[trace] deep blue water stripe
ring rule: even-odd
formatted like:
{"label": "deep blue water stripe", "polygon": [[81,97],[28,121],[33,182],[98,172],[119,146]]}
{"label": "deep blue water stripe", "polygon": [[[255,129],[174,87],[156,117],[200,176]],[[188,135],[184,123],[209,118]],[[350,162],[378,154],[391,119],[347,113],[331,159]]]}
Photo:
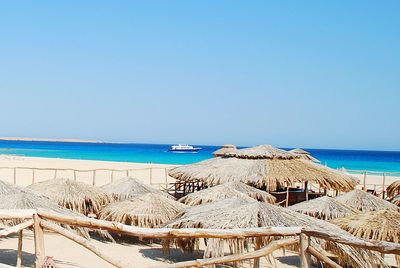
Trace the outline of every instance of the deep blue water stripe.
{"label": "deep blue water stripe", "polygon": [[[82,143],[60,142],[28,141],[0,141],[0,154],[11,154],[24,156],[58,158],[96,160],[118,161],[148,163],[175,164],[188,164],[211,158],[213,152],[221,146],[209,146],[195,145],[204,148],[198,153],[189,154],[183,153],[175,153],[167,152],[170,145],[160,144],[133,144],[99,143]],[[366,170],[388,172],[396,172],[400,171],[400,152],[345,150],[310,149],[304,148],[308,151],[315,157],[319,159],[322,163],[334,168],[344,167],[347,169]]]}

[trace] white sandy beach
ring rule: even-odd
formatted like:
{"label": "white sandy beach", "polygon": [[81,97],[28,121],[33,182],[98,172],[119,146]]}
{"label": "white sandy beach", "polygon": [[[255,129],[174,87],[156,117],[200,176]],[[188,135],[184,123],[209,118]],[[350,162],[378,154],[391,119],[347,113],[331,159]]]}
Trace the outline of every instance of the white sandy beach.
{"label": "white sandy beach", "polygon": [[[31,184],[34,176],[35,182],[54,178],[55,171],[50,169],[68,169],[57,171],[57,178],[73,178],[74,172],[69,169],[82,170],[107,169],[124,170],[130,169],[129,175],[136,177],[145,183],[152,184],[157,187],[165,185],[165,170],[173,165],[150,164],[118,162],[79,160],[28,157],[0,155],[0,179],[14,183],[14,167],[17,167],[16,178],[16,184],[23,186]],[[174,262],[200,258],[202,257],[196,254],[184,254],[178,249],[172,249],[170,255],[164,255],[159,244],[149,245],[141,242],[120,244],[95,241],[97,246],[116,258],[120,258],[135,264],[135,267],[147,267],[167,262]],[[55,257],[58,267],[113,267],[88,251],[69,240],[59,235],[46,233],[45,240],[46,255]],[[17,236],[0,240],[0,258],[3,263],[13,266],[16,260]],[[23,246],[25,265],[31,266],[34,260],[33,234],[25,231]],[[95,185],[101,185],[111,182],[111,174],[114,180],[126,176],[126,171],[115,171],[113,175],[110,170],[96,171]],[[282,251],[277,251],[274,255],[279,257],[275,267],[296,267],[299,260],[296,254],[287,252],[287,256],[282,258]],[[93,172],[82,172],[76,172],[76,180],[93,183]],[[382,185],[382,176],[370,174],[367,178],[368,184]],[[274,265],[268,263],[264,258],[262,267],[274,267]],[[23,168],[47,168],[51,170],[35,170],[35,174],[29,169]],[[386,177],[386,185],[397,179],[394,177]],[[357,175],[362,183],[364,175]],[[174,182],[172,178],[168,177],[166,182]],[[151,174],[151,182],[149,168],[153,168]]]}

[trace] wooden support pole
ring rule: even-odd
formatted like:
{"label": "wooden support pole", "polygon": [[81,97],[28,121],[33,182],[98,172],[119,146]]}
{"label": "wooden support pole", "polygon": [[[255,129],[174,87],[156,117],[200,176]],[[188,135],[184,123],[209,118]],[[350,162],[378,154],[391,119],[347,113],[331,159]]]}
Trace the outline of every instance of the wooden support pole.
{"label": "wooden support pole", "polygon": [[[260,237],[257,237],[255,240],[255,251],[259,250],[261,248],[261,244],[262,242]],[[259,268],[260,266],[260,258],[256,258],[254,259],[253,268]]]}
{"label": "wooden support pole", "polygon": [[165,173],[165,187],[168,192],[168,173],[167,168],[164,169]]}
{"label": "wooden support pole", "polygon": [[367,171],[364,172],[363,188],[364,191],[367,191],[366,184],[367,175]]}
{"label": "wooden support pole", "polygon": [[290,206],[289,205],[289,183],[287,184],[286,199],[286,207]]}
{"label": "wooden support pole", "polygon": [[54,178],[55,180],[57,177],[57,175],[58,171],[59,170],[55,169]]}
{"label": "wooden support pole", "polygon": [[31,218],[30,220],[23,222],[17,225],[6,228],[1,230],[0,233],[0,238],[3,237],[5,237],[11,234],[13,234],[19,232],[24,229],[30,227],[34,224],[34,222]]}
{"label": "wooden support pole", "polygon": [[305,196],[307,202],[308,200],[308,183],[306,180],[305,185]]}
{"label": "wooden support pole", "polygon": [[95,186],[96,182],[96,170],[93,170],[93,176],[92,181],[92,185]]}
{"label": "wooden support pole", "polygon": [[311,268],[311,256],[307,251],[308,246],[309,248],[310,243],[310,239],[306,234],[302,233],[300,235],[300,267],[303,268]]}
{"label": "wooden support pole", "polygon": [[270,243],[265,247],[256,251],[246,253],[230,255],[228,256],[214,258],[204,259],[199,259],[191,261],[186,261],[177,263],[160,265],[161,266],[154,266],[150,268],[175,268],[198,267],[202,267],[216,264],[229,263],[241,261],[258,258],[265,256],[270,254],[276,250],[284,247],[294,245],[298,243],[298,238],[288,238],[274,241]]}
{"label": "wooden support pole", "polygon": [[110,256],[98,247],[86,239],[53,223],[44,220],[41,222],[41,226],[54,232],[56,232],[69,239],[77,243],[93,252],[95,254],[102,259],[116,267],[132,267],[132,265],[128,265],[123,263],[119,260],[115,259],[114,258]]}
{"label": "wooden support pole", "polygon": [[312,246],[308,246],[307,251],[309,253],[322,262],[328,267],[333,268],[341,268],[343,267],[339,265],[329,258],[326,251],[321,249],[317,250],[313,247]]}
{"label": "wooden support pole", "polygon": [[74,176],[74,180],[77,181],[76,170],[73,171]]}
{"label": "wooden support pole", "polygon": [[126,170],[126,176],[129,177],[129,170]]}
{"label": "wooden support pole", "polygon": [[32,184],[36,183],[35,182],[35,169],[32,169]]}
{"label": "wooden support pole", "polygon": [[149,171],[150,175],[149,173],[150,177],[150,185],[152,185],[152,181],[153,177],[152,179],[153,175],[153,171],[152,173],[153,169],[154,168],[150,167]]}
{"label": "wooden support pole", "polygon": [[111,183],[113,183],[114,179],[114,170],[112,170],[111,173]]}
{"label": "wooden support pole", "polygon": [[16,168],[14,168],[13,171],[13,178],[14,186],[17,182],[16,175]]}
{"label": "wooden support pole", "polygon": [[43,229],[41,225],[41,221],[40,217],[36,214],[33,215],[34,225],[34,234],[35,254],[35,268],[41,268],[45,260],[45,255],[44,238],[44,234]]}
{"label": "wooden support pole", "polygon": [[23,234],[23,230],[20,230],[18,234],[18,250],[17,254],[16,267],[18,267],[18,268],[22,266],[22,248]]}
{"label": "wooden support pole", "polygon": [[175,229],[165,228],[144,228],[127,225],[120,223],[94,219],[80,216],[69,216],[59,213],[41,208],[39,208],[38,213],[40,217],[62,224],[81,227],[85,227],[93,229],[98,229],[117,232],[127,235],[139,237],[154,238],[211,238],[234,239],[250,237],[267,236],[294,236],[299,234],[303,227],[263,227],[240,229],[212,229],[190,228]]}
{"label": "wooden support pole", "polygon": [[386,198],[385,197],[385,189],[386,191],[385,187],[385,183],[386,175],[384,171],[382,181],[382,199]]}

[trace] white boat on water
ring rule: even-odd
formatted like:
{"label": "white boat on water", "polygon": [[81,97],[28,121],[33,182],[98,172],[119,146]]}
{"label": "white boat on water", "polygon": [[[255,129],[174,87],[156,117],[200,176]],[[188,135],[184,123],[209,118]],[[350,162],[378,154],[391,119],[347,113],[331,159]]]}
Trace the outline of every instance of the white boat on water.
{"label": "white boat on water", "polygon": [[203,148],[195,147],[194,147],[190,145],[177,144],[179,145],[172,145],[169,150],[171,152],[197,152]]}

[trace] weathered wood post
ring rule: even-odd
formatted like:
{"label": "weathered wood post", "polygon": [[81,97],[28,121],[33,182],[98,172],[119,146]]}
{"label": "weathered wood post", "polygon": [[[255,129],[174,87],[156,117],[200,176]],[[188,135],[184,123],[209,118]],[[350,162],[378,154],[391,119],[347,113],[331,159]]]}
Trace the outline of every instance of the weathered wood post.
{"label": "weathered wood post", "polygon": [[43,228],[40,224],[41,218],[36,214],[33,215],[34,223],[34,234],[35,254],[35,268],[41,268],[45,260],[44,236]]}
{"label": "weathered wood post", "polygon": [[150,185],[152,185],[152,181],[153,173],[152,171],[153,169],[151,165],[149,170],[150,180]]}
{"label": "weathered wood post", "polygon": [[77,170],[73,170],[74,176],[74,181],[76,181],[77,180],[76,171]]}
{"label": "weathered wood post", "polygon": [[32,184],[36,183],[35,182],[35,169],[32,169]]}
{"label": "weathered wood post", "polygon": [[18,233],[18,250],[17,254],[16,267],[21,267],[22,265],[22,248],[23,234],[23,230],[20,230]]}
{"label": "weathered wood post", "polygon": [[165,188],[168,192],[168,173],[167,168],[164,169],[165,173]]}
{"label": "weathered wood post", "polygon": [[382,199],[386,198],[385,197],[385,182],[386,176],[385,172],[383,172],[382,185]]}
{"label": "weathered wood post", "polygon": [[287,183],[286,199],[286,207],[290,206],[289,205],[289,183]]}
{"label": "weathered wood post", "polygon": [[14,168],[13,171],[13,178],[14,186],[17,182],[16,177],[16,168]]}
{"label": "weathered wood post", "polygon": [[96,180],[96,170],[93,170],[93,176],[92,181],[92,185],[95,186]]}
{"label": "weathered wood post", "polygon": [[367,171],[365,171],[364,174],[363,189],[365,191],[367,191],[366,184],[367,175]]}
{"label": "weathered wood post", "polygon": [[57,177],[57,175],[58,171],[59,170],[55,169],[54,178],[55,180]]}
{"label": "weathered wood post", "polygon": [[300,267],[303,268],[311,268],[311,256],[307,250],[307,249],[310,244],[310,239],[306,234],[302,233],[300,235]]}
{"label": "weathered wood post", "polygon": [[111,183],[113,183],[114,179],[114,170],[112,170],[111,175]]}
{"label": "weathered wood post", "polygon": [[[256,237],[255,242],[255,251],[260,249],[261,248],[261,244],[262,242],[260,237]],[[260,266],[260,258],[256,258],[254,259],[253,268],[259,268]]]}

